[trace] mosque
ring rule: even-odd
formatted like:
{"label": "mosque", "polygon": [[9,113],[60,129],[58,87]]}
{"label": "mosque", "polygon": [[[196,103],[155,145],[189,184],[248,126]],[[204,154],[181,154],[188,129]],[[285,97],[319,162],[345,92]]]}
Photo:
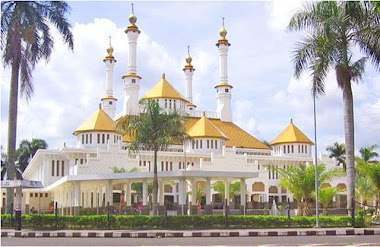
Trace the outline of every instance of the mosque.
{"label": "mosque", "polygon": [[[114,69],[116,62],[111,44],[104,59],[106,79],[105,94],[101,99],[99,107],[93,106],[97,110],[72,132],[78,142],[75,147],[65,147],[55,150],[38,150],[23,174],[24,179],[42,181],[43,189],[23,189],[22,210],[29,213],[31,208],[42,212],[49,211],[56,204],[59,214],[76,215],[84,213],[102,213],[108,205],[114,212],[125,213],[137,212],[148,215],[151,202],[150,186],[153,176],[153,152],[145,150],[131,152],[128,148],[132,141],[130,137],[117,129],[117,122],[123,115],[131,116],[141,114],[143,101],[155,100],[165,112],[177,111],[188,116],[187,133],[190,138],[183,144],[170,145],[167,150],[159,152],[157,165],[158,169],[159,191],[158,199],[161,213],[166,209],[178,214],[215,213],[222,208],[225,201],[231,210],[236,210],[241,213],[252,213],[256,210],[262,210],[274,201],[278,204],[293,200],[291,193],[278,185],[280,178],[276,170],[270,167],[277,166],[285,169],[290,166],[313,163],[312,150],[313,142],[290,120],[289,124],[268,146],[233,123],[233,112],[231,106],[233,87],[228,80],[228,51],[231,45],[227,38],[227,32],[223,24],[216,46],[219,56],[219,83],[215,85],[217,105],[216,111],[198,110],[192,96],[192,82],[195,71],[190,54],[185,59],[186,63],[183,69],[185,86],[184,97],[164,76],[147,92],[141,98],[140,93],[140,84],[144,81],[137,71],[137,44],[140,31],[137,25],[137,19],[132,10],[129,20],[129,25],[125,31],[128,39],[128,67],[126,73],[122,78],[124,83],[123,108],[117,115],[116,100],[114,93]],[[337,178],[322,186],[339,187],[342,192],[333,200],[336,208],[345,208],[346,198],[345,178]],[[223,182],[226,193],[234,183],[240,182],[240,188],[234,196],[229,193],[221,194],[212,186],[217,182]],[[337,166],[334,161],[321,156],[320,161],[331,167]],[[2,206],[6,195],[3,190]]]}

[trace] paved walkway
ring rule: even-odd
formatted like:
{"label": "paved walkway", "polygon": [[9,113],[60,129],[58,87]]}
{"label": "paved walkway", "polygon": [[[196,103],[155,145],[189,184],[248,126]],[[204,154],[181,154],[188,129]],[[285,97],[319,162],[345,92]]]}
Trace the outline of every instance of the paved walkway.
{"label": "paved walkway", "polygon": [[1,229],[1,237],[64,237],[103,238],[151,238],[174,237],[232,237],[255,236],[313,236],[336,235],[380,235],[380,228],[297,228],[295,229],[217,229],[195,230],[53,230],[37,231],[29,229],[25,229],[21,231],[17,231],[10,229]]}

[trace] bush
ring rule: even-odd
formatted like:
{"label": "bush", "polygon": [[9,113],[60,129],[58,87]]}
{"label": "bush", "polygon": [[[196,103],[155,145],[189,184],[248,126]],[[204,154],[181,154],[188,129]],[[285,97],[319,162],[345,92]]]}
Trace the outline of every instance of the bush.
{"label": "bush", "polygon": [[[127,215],[110,215],[109,220],[106,215],[61,216],[36,214],[22,215],[22,223],[24,228],[41,229],[108,229],[108,225],[113,229],[194,229],[217,228],[226,228],[226,220],[224,215],[214,215],[172,216],[167,217],[163,216]],[[282,228],[291,227],[295,228],[308,227],[315,227],[315,217],[293,216],[289,222],[287,216],[251,215],[244,216],[236,215],[231,215],[229,218],[229,228]],[[351,225],[350,216],[320,216],[320,224],[324,227],[346,227]],[[1,215],[2,227],[11,227],[11,221],[9,213]],[[357,216],[356,223],[361,226],[364,225],[363,217]]]}

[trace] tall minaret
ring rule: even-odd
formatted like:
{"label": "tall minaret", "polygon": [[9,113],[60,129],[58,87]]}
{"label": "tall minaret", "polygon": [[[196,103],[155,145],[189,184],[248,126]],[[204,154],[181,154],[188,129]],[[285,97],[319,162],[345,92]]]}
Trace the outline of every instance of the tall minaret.
{"label": "tall minaret", "polygon": [[112,118],[114,118],[116,109],[116,103],[117,99],[113,97],[113,80],[114,68],[116,61],[113,55],[114,50],[111,44],[111,37],[110,40],[109,47],[107,50],[108,55],[107,55],[103,61],[105,63],[106,69],[106,96],[101,99],[102,103],[102,109]]}
{"label": "tall minaret", "polygon": [[127,74],[122,77],[124,81],[124,99],[123,114],[128,115],[137,115],[139,112],[139,103],[138,96],[140,87],[140,83],[141,77],[137,75],[136,56],[137,56],[136,52],[137,48],[137,41],[140,31],[136,25],[137,18],[134,14],[133,3],[132,5],[132,13],[129,18],[130,24],[125,31],[127,35],[128,39],[129,51],[129,57],[127,70]]}
{"label": "tall minaret", "polygon": [[187,100],[191,103],[192,103],[192,79],[195,69],[194,70],[192,63],[191,65],[192,59],[190,55],[189,50],[190,47],[188,45],[188,54],[185,60],[186,61],[186,65],[185,65],[183,70],[185,74],[186,83],[186,87],[185,96]]}
{"label": "tall minaret", "polygon": [[224,26],[224,17],[223,20],[223,26],[220,31],[220,35],[221,37],[216,45],[218,47],[219,55],[219,70],[220,68],[219,84],[215,87],[217,91],[217,110],[216,110],[219,114],[222,121],[228,122],[232,122],[231,96],[231,92],[232,86],[228,84],[227,63],[227,59],[228,51],[230,44],[226,38],[227,32]]}

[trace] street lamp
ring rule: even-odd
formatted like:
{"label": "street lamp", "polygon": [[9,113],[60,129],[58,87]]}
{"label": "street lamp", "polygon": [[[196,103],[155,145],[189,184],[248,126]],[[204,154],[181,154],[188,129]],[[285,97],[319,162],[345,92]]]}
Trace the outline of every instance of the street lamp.
{"label": "street lamp", "polygon": [[319,185],[318,174],[317,147],[317,138],[316,117],[316,75],[318,67],[322,60],[320,57],[316,57],[314,63],[313,84],[313,100],[314,120],[314,139],[315,149],[314,147],[315,153],[314,161],[315,167],[315,188],[316,200],[315,198],[316,206],[316,228],[320,228],[319,217]]}

